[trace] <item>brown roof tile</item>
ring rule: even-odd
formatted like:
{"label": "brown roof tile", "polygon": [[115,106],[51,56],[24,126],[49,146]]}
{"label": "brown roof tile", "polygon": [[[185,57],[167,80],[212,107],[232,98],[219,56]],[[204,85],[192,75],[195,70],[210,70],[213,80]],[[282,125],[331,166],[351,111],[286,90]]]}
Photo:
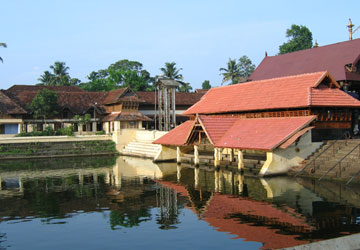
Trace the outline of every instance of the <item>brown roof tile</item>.
{"label": "brown roof tile", "polygon": [[249,79],[254,81],[278,77],[322,71],[327,71],[334,77],[336,81],[351,80],[360,80],[360,74],[348,72],[344,65],[351,64],[356,64],[360,58],[360,39],[354,39],[354,40],[342,42],[314,48],[294,52],[281,55],[265,57],[249,78]]}
{"label": "brown roof tile", "polygon": [[0,90],[0,113],[5,114],[25,114],[28,112],[24,109],[12,99],[8,96],[6,94],[3,90]]}

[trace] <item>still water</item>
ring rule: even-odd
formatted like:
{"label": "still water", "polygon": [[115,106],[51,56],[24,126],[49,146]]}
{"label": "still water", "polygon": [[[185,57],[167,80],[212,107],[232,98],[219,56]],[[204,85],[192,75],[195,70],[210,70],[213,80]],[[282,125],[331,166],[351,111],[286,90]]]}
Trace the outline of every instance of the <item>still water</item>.
{"label": "still water", "polygon": [[187,166],[178,166],[172,163],[155,164],[148,160],[125,157],[104,157],[100,158],[78,158],[45,160],[0,162],[0,249],[126,249],[268,249],[288,247],[360,232],[360,187],[355,184],[349,187],[338,183],[279,177],[262,179],[246,175],[242,175],[235,170],[226,168],[216,170],[210,167],[194,168]]}

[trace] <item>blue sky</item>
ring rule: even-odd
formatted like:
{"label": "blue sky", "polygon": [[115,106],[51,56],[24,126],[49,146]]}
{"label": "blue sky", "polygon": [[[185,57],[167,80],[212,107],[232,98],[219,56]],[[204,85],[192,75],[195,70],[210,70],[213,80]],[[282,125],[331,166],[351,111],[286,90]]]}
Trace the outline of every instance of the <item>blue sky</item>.
{"label": "blue sky", "polygon": [[[347,40],[349,35],[346,26],[349,16],[356,26],[360,25],[360,0],[338,1],[331,0],[323,1],[281,1],[191,0],[174,1],[156,0],[149,1],[141,0],[134,1],[108,0],[97,1],[87,0],[32,0],[1,0],[0,31],[0,42],[7,42],[8,48],[0,48],[0,56],[4,59],[4,63],[0,64],[0,89],[6,89],[15,84],[36,84],[40,75],[56,61],[64,61],[70,69],[70,76],[86,81],[86,76],[92,71],[107,68],[110,64],[122,59],[139,61],[153,75],[158,75],[165,62],[176,62],[178,67],[183,68],[182,72],[185,81],[190,82],[193,88],[201,88],[201,82],[209,79],[212,86],[219,86],[221,82],[219,67],[225,67],[229,58],[238,58],[245,54],[258,66],[267,50],[269,56],[278,53],[279,45],[286,41],[285,32],[292,24],[304,25],[308,27],[320,46]],[[360,38],[360,31],[354,34],[354,38]]]}

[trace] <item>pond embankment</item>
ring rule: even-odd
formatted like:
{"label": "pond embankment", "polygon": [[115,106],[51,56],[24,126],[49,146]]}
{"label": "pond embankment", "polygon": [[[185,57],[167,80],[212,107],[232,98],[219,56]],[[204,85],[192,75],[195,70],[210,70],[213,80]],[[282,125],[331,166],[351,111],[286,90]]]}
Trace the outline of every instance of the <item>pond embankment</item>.
{"label": "pond embankment", "polygon": [[86,156],[111,155],[118,154],[115,143],[111,139],[111,137],[103,136],[82,136],[76,137],[58,136],[56,137],[46,137],[16,138],[0,138],[0,159],[19,159],[42,158],[63,157]]}

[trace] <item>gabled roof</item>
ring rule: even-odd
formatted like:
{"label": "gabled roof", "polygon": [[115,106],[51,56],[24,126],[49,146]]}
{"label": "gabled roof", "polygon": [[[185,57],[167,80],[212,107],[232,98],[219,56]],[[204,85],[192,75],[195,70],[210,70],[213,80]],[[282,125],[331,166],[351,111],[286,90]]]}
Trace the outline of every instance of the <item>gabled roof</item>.
{"label": "gabled roof", "polygon": [[348,71],[345,66],[349,64],[356,65],[360,58],[360,39],[356,39],[347,41],[309,49],[294,52],[275,56],[266,56],[248,79],[254,81],[273,78],[321,71],[328,71],[334,77],[336,81],[351,80],[360,81],[360,74]]}
{"label": "gabled roof", "polygon": [[[175,97],[175,101],[176,105],[179,105],[190,106],[194,104],[200,100],[200,98],[205,94],[203,93],[194,93],[180,92],[176,92]],[[137,91],[136,93],[139,97],[140,98],[144,100],[144,104],[147,105],[155,105],[155,96],[155,92],[147,92]],[[159,101],[157,100],[156,100],[157,103]]]}
{"label": "gabled roof", "polygon": [[193,127],[195,122],[192,120],[188,120],[175,128],[163,136],[153,142],[154,144],[171,145],[178,146],[184,146],[190,133]]}
{"label": "gabled roof", "polygon": [[183,113],[185,115],[203,114],[224,113],[252,111],[281,109],[292,108],[300,108],[316,106],[358,107],[360,107],[360,101],[345,93],[340,90],[338,85],[328,72],[320,72],[291,76],[244,83],[210,89],[196,104],[192,106]]}
{"label": "gabled roof", "polygon": [[6,95],[3,90],[0,90],[0,113],[5,114],[10,114],[8,115],[15,114],[25,114],[28,112],[24,109],[13,100]]}
{"label": "gabled roof", "polygon": [[[264,118],[246,119],[238,118],[230,116],[221,116],[213,115],[209,116],[201,115],[198,119],[205,133],[214,147],[258,150],[271,151],[278,147],[289,139],[302,129],[308,126],[311,122],[315,120],[316,116]],[[194,127],[195,121],[188,121],[172,130],[162,137],[152,143],[157,144],[179,146],[184,146],[186,143]]]}

